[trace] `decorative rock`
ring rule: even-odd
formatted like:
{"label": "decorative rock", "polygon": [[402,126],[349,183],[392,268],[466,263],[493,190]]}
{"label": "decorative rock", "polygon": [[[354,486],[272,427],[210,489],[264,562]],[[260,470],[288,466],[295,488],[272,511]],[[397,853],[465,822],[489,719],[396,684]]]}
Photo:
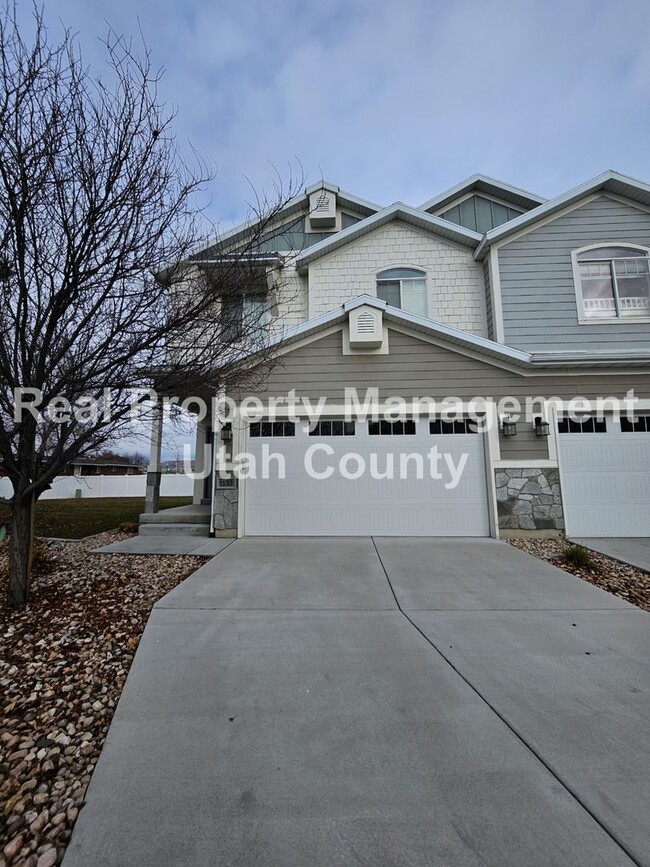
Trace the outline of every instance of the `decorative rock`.
{"label": "decorative rock", "polygon": [[57,858],[57,851],[55,847],[51,847],[41,854],[39,858],[37,863],[37,867],[52,867],[56,864]]}
{"label": "decorative rock", "polygon": [[24,840],[24,834],[20,834],[15,837],[4,847],[3,852],[4,857],[10,862],[20,851],[22,848]]}
{"label": "decorative rock", "polygon": [[519,519],[519,529],[536,529],[537,523],[532,517],[526,515],[522,515]]}

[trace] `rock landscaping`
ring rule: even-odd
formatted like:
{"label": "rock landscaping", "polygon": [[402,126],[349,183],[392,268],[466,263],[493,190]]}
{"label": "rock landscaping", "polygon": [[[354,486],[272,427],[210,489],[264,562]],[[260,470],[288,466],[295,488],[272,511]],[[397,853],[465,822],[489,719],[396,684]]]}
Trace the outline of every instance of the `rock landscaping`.
{"label": "rock landscaping", "polygon": [[157,600],[205,562],[202,558],[189,556],[143,556],[89,553],[91,549],[126,537],[114,531],[79,542],[40,542],[30,605],[13,613],[5,608],[7,546],[0,547],[0,867],[53,867],[61,862],[115,708],[150,610]]}
{"label": "rock landscaping", "polygon": [[[650,573],[624,564],[602,554],[586,549],[588,556],[581,558],[572,557],[573,549],[580,548],[563,539],[528,539],[509,539],[510,544],[532,555],[550,562],[554,565],[591,583],[645,610],[650,612]],[[579,564],[578,560],[586,560],[590,565]]]}

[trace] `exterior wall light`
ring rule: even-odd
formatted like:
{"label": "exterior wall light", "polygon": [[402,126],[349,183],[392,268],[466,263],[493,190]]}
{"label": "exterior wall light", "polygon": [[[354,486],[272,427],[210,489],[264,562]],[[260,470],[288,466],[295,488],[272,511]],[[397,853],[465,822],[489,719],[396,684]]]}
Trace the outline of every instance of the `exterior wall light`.
{"label": "exterior wall light", "polygon": [[220,434],[222,441],[231,441],[233,436],[232,431],[232,427],[231,423],[225,423],[221,429]]}
{"label": "exterior wall light", "polygon": [[501,422],[502,432],[504,437],[511,437],[517,435],[517,426],[515,422],[510,415],[505,415],[501,417]]}
{"label": "exterior wall light", "polygon": [[550,424],[541,417],[535,417],[534,422],[534,430],[537,437],[544,437],[549,436],[550,432]]}

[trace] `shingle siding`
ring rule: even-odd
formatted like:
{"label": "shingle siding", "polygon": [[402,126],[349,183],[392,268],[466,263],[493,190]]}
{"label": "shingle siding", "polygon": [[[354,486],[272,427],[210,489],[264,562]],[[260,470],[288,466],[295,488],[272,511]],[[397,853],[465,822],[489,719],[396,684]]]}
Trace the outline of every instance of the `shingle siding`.
{"label": "shingle siding", "polygon": [[392,222],[312,263],[309,270],[309,318],[323,314],[364,293],[376,295],[375,276],[379,270],[400,266],[412,266],[424,270],[427,275],[429,316],[433,319],[481,336],[487,336],[484,289],[482,267],[474,261],[472,251],[396,222]]}
{"label": "shingle siding", "polygon": [[499,248],[499,262],[505,341],[508,345],[531,351],[650,349],[650,325],[630,322],[581,325],[578,321],[571,251],[591,244],[625,242],[650,246],[650,213],[626,203],[602,196]]}

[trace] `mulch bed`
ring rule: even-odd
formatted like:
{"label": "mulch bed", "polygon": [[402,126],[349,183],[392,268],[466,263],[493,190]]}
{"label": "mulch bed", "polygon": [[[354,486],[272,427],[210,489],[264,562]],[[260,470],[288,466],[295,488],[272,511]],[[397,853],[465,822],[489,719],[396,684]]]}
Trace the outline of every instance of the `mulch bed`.
{"label": "mulch bed", "polygon": [[90,549],[127,537],[114,531],[80,542],[40,542],[42,552],[34,580],[30,605],[13,613],[5,607],[7,545],[0,546],[0,867],[50,867],[61,862],[104,739],[150,611],[155,602],[206,561],[193,556],[145,556],[89,553]]}
{"label": "mulch bed", "polygon": [[562,539],[512,539],[510,544],[538,558],[549,561],[554,565],[591,583],[645,610],[650,612],[650,573],[622,563],[604,555],[588,549],[593,564],[591,569],[579,568],[564,561],[562,556],[572,544]]}

